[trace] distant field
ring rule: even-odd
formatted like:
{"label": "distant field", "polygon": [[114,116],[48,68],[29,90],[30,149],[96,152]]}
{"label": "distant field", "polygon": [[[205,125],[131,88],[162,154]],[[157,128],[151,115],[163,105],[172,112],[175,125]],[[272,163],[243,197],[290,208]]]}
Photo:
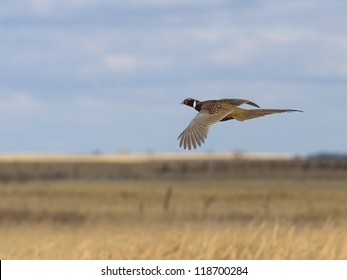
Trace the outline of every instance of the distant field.
{"label": "distant field", "polygon": [[0,155],[0,183],[16,182],[47,181],[91,181],[150,180],[178,180],[201,179],[205,180],[213,179],[217,180],[224,179],[232,180],[239,179],[257,179],[267,180],[280,179],[315,180],[319,179],[326,180],[347,180],[347,158],[320,158],[298,157],[287,155],[272,155],[233,153],[219,154],[209,153],[207,154],[134,154],[96,155]]}
{"label": "distant field", "polygon": [[255,179],[252,175],[249,179],[182,179],[102,181],[53,181],[5,182],[0,185],[0,259],[347,259],[347,182],[339,179],[335,180],[284,178]]}

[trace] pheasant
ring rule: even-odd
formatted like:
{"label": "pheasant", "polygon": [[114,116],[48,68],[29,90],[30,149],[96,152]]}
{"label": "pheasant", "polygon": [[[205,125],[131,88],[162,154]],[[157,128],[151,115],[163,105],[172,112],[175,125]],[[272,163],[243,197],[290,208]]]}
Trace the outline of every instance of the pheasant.
{"label": "pheasant", "polygon": [[211,100],[201,101],[191,98],[187,98],[180,104],[183,104],[192,107],[199,112],[192,120],[188,126],[179,136],[177,140],[180,140],[180,147],[191,150],[193,146],[194,149],[203,144],[208,134],[209,127],[219,121],[227,121],[233,119],[240,121],[247,120],[271,114],[289,112],[303,112],[299,110],[287,109],[251,109],[249,110],[238,107],[243,104],[247,104],[255,107],[260,108],[258,105],[248,100],[242,99],[229,99]]}

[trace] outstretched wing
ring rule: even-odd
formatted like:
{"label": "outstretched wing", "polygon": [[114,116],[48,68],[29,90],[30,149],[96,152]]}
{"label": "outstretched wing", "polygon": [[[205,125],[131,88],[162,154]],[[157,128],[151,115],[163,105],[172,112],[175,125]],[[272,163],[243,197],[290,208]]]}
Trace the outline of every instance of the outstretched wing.
{"label": "outstretched wing", "polygon": [[221,99],[220,101],[229,103],[235,106],[239,106],[243,104],[247,104],[255,107],[260,108],[258,105],[248,100],[242,99]]}
{"label": "outstretched wing", "polygon": [[186,129],[179,135],[178,139],[180,139],[180,148],[183,144],[184,149],[188,148],[189,150],[193,147],[195,149],[203,144],[208,134],[209,127],[213,124],[219,121],[223,118],[230,113],[230,109],[222,108],[216,112],[211,113],[207,110],[203,110],[198,113],[193,119]]}

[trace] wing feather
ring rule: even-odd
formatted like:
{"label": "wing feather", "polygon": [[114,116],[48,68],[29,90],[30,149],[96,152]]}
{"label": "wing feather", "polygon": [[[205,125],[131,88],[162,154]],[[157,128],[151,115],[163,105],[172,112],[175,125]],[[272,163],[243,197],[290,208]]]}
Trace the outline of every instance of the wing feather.
{"label": "wing feather", "polygon": [[239,106],[243,104],[247,104],[255,107],[260,108],[260,106],[256,104],[255,103],[245,99],[221,99],[220,101],[229,103],[235,106]]}
{"label": "wing feather", "polygon": [[230,113],[230,108],[221,108],[220,110],[212,114],[205,110],[200,111],[193,119],[184,131],[180,134],[178,138],[180,141],[180,147],[191,150],[193,146],[195,150],[197,147],[202,145],[207,137],[209,128],[211,125],[219,121],[223,118]]}

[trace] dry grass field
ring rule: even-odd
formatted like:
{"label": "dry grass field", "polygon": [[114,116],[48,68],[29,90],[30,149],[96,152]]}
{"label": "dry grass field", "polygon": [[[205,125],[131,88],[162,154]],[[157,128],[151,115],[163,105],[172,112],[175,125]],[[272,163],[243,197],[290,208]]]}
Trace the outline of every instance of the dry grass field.
{"label": "dry grass field", "polygon": [[281,179],[273,179],[225,180],[140,180],[75,182],[67,181],[5,182],[0,185],[0,259],[347,259],[347,184],[345,180],[325,180]]}

